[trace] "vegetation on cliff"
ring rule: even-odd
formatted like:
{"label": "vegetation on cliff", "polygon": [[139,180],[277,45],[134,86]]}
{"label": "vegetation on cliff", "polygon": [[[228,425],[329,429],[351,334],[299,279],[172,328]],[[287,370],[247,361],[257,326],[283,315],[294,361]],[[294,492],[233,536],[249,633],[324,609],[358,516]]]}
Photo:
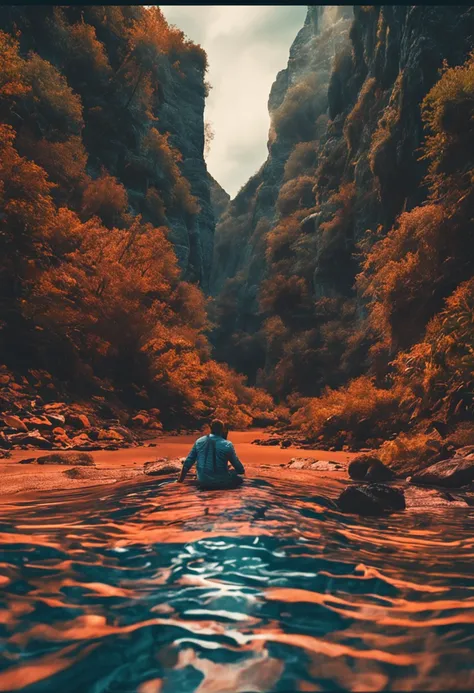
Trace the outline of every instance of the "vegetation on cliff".
{"label": "vegetation on cliff", "polygon": [[[28,8],[10,7],[0,10],[0,297],[0,358],[7,368],[36,383],[39,373],[52,380],[48,396],[54,401],[56,384],[78,399],[114,392],[130,407],[159,410],[164,425],[191,425],[214,413],[223,413],[233,425],[247,426],[255,417],[265,417],[273,402],[269,396],[246,387],[242,377],[213,361],[205,334],[208,327],[202,286],[206,284],[205,243],[196,230],[198,216],[203,233],[212,219],[208,181],[189,174],[193,166],[205,169],[203,158],[206,53],[177,29],[167,25],[159,8],[90,6]],[[173,97],[179,99],[179,117],[174,115]],[[4,387],[14,381],[7,375]]]}
{"label": "vegetation on cliff", "polygon": [[[311,52],[324,45],[324,32],[295,41],[288,70],[299,60],[305,67],[273,109],[269,140],[270,157],[257,176],[258,192],[274,187],[274,216],[269,216],[254,252],[261,254],[259,282],[249,278],[246,255],[228,268],[231,279],[219,285],[216,314],[231,336],[222,344],[223,331],[216,330],[217,355],[245,367],[238,345],[246,341],[258,346],[258,371],[253,361],[245,372],[293,410],[292,424],[308,437],[328,445],[377,445],[390,438],[386,446],[410,447],[406,433],[412,431],[415,449],[433,422],[453,438],[474,443],[468,429],[474,406],[473,243],[472,239],[474,71],[472,40],[473,8],[356,7],[349,37],[336,55],[327,88],[327,115],[318,112],[315,103],[323,103],[317,78],[308,74],[315,62]],[[262,206],[248,183],[219,223],[216,250],[222,244],[228,254],[235,250],[231,238],[249,235]],[[255,296],[253,320],[244,322],[249,296]],[[271,152],[278,153],[283,172],[277,180]],[[290,147],[285,147],[291,132],[296,136]],[[279,74],[273,89],[283,81]]]}

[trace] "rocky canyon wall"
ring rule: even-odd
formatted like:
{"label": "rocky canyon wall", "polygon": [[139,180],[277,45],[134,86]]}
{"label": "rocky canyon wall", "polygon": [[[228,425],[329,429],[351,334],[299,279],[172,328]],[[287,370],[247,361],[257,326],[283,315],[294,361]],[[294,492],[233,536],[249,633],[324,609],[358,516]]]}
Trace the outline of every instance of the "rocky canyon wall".
{"label": "rocky canyon wall", "polygon": [[[422,117],[423,100],[440,78],[444,61],[449,66],[463,65],[473,48],[473,7],[391,6],[309,7],[305,24],[291,47],[288,67],[278,74],[269,96],[270,127],[267,160],[228,206],[217,225],[212,282],[216,328],[213,336],[217,354],[281,397],[295,392],[315,396],[327,385],[338,387],[363,373],[387,374],[388,363],[400,349],[407,349],[422,337],[427,324],[459,282],[472,274],[472,268],[459,258],[457,274],[435,269],[429,296],[419,294],[399,277],[395,277],[385,337],[378,336],[373,312],[369,321],[369,303],[376,304],[376,297],[366,298],[371,250],[396,227],[400,215],[428,202],[431,194],[426,177],[430,159],[422,151],[428,131]],[[396,291],[414,294],[399,299]],[[395,259],[401,262],[408,245]]]}

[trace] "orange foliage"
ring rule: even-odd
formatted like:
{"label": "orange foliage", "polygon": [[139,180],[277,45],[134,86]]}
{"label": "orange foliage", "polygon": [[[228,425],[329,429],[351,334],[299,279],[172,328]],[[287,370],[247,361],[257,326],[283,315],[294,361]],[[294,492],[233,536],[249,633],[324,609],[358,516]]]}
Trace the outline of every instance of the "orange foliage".
{"label": "orange foliage", "polygon": [[128,206],[128,200],[127,193],[124,186],[114,177],[109,175],[104,171],[100,177],[89,182],[84,190],[81,210],[84,218],[87,219],[95,215],[99,216],[105,224],[109,227],[120,224]]}
{"label": "orange foliage", "polygon": [[15,138],[15,131],[10,126],[0,124],[0,198],[2,210],[2,217],[0,222],[3,231],[2,235],[3,243],[10,243],[15,242],[25,253],[25,244],[30,247],[30,253],[35,245],[41,242],[44,231],[54,216],[55,209],[50,196],[53,184],[47,180],[46,172],[34,163],[19,155],[13,145]]}
{"label": "orange foliage", "polygon": [[[29,142],[27,146],[30,157],[46,171],[50,179],[61,187],[62,191],[70,192],[84,181],[86,175],[85,170],[88,157],[80,137],[72,136],[63,142],[52,142],[44,138],[36,142]],[[21,145],[25,148],[24,140]]]}
{"label": "orange foliage", "polygon": [[0,99],[14,97],[26,94],[29,90],[29,85],[24,82],[24,73],[23,75],[24,62],[19,53],[19,43],[15,38],[0,30]]}
{"label": "orange foliage", "polygon": [[439,205],[426,205],[401,215],[396,226],[382,239],[373,245],[364,260],[361,273],[356,280],[362,293],[371,300],[370,310],[372,326],[379,336],[390,344],[394,337],[394,329],[398,327],[397,316],[406,322],[410,313],[417,304],[425,305],[433,291],[433,285],[440,273],[442,264],[445,259],[446,216],[444,208]]}

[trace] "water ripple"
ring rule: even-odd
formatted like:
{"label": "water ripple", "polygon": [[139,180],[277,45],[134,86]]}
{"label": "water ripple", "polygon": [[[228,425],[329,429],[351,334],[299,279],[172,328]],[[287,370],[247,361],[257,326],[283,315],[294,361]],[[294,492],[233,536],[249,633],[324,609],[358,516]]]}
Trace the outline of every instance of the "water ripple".
{"label": "water ripple", "polygon": [[189,486],[178,486],[167,479],[141,486],[125,483],[104,492],[104,488],[55,493],[30,501],[11,502],[3,507],[0,519],[0,636],[2,644],[0,691],[52,691],[168,693],[210,693],[354,690],[472,690],[474,686],[474,511],[455,508],[361,520],[338,513],[333,500],[340,488],[337,481],[327,482],[326,495],[310,495],[307,488],[277,480],[272,483],[252,479],[233,493],[201,492]]}

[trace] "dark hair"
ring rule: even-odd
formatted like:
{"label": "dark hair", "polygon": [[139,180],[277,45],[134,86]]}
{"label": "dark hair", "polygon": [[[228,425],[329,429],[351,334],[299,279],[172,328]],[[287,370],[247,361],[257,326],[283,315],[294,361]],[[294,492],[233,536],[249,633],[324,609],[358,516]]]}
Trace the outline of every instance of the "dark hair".
{"label": "dark hair", "polygon": [[215,435],[223,437],[224,435],[225,430],[225,426],[223,421],[218,419],[214,419],[216,420],[211,421],[210,427],[211,429],[211,433]]}

